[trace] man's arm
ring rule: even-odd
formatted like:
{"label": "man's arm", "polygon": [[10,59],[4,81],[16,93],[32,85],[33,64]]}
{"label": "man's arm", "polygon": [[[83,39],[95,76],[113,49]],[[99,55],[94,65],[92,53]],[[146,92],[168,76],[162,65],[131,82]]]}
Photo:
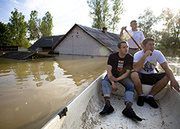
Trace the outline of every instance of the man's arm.
{"label": "man's arm", "polygon": [[178,91],[179,92],[180,92],[179,85],[174,76],[172,71],[168,65],[167,62],[163,62],[165,63],[160,64],[161,66],[164,70],[166,74],[170,80],[170,83],[171,87],[175,87],[173,88]]}
{"label": "man's arm", "polygon": [[121,29],[120,36],[120,40],[124,40],[123,37],[123,32],[126,28],[127,27],[122,27]]}
{"label": "man's arm", "polygon": [[113,81],[117,81],[117,80],[112,74],[111,69],[112,71],[112,66],[111,65],[107,65],[107,72],[108,78],[109,80],[115,82]]}
{"label": "man's arm", "polygon": [[127,77],[128,77],[129,73],[130,75],[130,70],[126,70],[126,72],[119,77],[118,76],[117,81],[119,81]]}
{"label": "man's arm", "polygon": [[111,85],[113,90],[116,91],[117,89],[116,85],[115,84],[116,80],[117,82],[117,78],[115,78],[112,74],[111,69],[112,71],[112,66],[111,65],[107,65],[107,74],[109,81],[110,79]]}
{"label": "man's arm", "polygon": [[153,53],[149,50],[147,51],[146,51],[139,61],[135,62],[134,61],[133,68],[135,71],[139,71],[142,67],[143,68],[145,61],[145,59],[149,56],[151,55],[149,54]]}
{"label": "man's arm", "polygon": [[140,45],[143,50],[143,46],[144,47],[142,43],[145,38],[145,37],[142,31],[141,32],[141,40]]}

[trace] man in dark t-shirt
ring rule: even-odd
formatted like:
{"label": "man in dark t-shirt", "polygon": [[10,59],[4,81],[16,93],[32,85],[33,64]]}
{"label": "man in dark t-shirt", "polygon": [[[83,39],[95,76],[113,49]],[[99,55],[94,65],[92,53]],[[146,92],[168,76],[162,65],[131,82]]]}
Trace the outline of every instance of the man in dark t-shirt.
{"label": "man in dark t-shirt", "polygon": [[112,113],[114,110],[114,109],[110,103],[110,95],[112,90],[116,90],[117,88],[115,84],[117,82],[121,83],[125,88],[125,94],[124,99],[125,97],[125,103],[126,107],[125,108],[122,112],[125,116],[132,119],[136,119],[138,121],[142,121],[142,119],[136,115],[132,108],[133,99],[134,93],[134,85],[130,78],[129,79],[130,70],[132,69],[133,61],[133,57],[129,54],[128,53],[128,44],[124,41],[123,41],[118,44],[119,52],[111,54],[108,59],[107,66],[107,74],[103,80],[102,81],[102,88],[103,94],[105,101],[105,105],[103,109],[100,113],[100,115],[104,115]]}

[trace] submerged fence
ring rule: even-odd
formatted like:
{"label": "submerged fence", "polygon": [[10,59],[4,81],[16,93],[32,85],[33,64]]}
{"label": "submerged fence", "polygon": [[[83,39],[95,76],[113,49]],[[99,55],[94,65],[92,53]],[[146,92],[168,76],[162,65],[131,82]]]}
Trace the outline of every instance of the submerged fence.
{"label": "submerged fence", "polygon": [[18,51],[18,46],[0,46],[0,51]]}

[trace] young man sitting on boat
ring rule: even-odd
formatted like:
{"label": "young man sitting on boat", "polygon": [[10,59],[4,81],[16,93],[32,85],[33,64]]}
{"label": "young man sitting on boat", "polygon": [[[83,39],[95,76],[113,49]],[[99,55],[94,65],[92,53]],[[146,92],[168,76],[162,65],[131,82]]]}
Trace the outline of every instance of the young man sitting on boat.
{"label": "young man sitting on boat", "polygon": [[105,104],[104,108],[100,113],[100,115],[104,115],[112,113],[114,110],[114,109],[110,103],[110,95],[112,90],[116,90],[117,88],[115,84],[117,82],[121,83],[125,88],[125,94],[124,99],[125,97],[125,103],[126,107],[125,108],[122,112],[125,116],[136,120],[141,121],[142,119],[136,115],[132,108],[133,99],[134,93],[134,85],[130,78],[129,79],[130,73],[131,68],[132,70],[133,61],[133,57],[129,54],[128,53],[128,44],[124,41],[123,41],[118,44],[119,52],[111,54],[108,59],[107,66],[107,74],[103,80],[102,81],[102,87],[103,95],[105,100]]}
{"label": "young man sitting on boat", "polygon": [[[170,83],[171,87],[174,87],[179,93],[179,85],[174,76],[170,68],[169,67],[167,62],[164,56],[159,50],[155,50],[154,45],[154,40],[151,38],[147,38],[142,42],[143,46],[143,50],[137,52],[134,56],[134,62],[133,69],[131,75],[131,79],[133,80],[138,96],[137,105],[142,106],[144,105],[144,102],[148,103],[151,107],[156,108],[158,108],[158,104],[155,102],[154,97],[157,93],[159,93],[168,83],[170,79]],[[142,84],[152,85],[152,89],[151,90],[147,96],[144,95],[142,89]],[[157,62],[158,62],[165,72],[161,73],[155,73],[155,68],[157,64]]]}

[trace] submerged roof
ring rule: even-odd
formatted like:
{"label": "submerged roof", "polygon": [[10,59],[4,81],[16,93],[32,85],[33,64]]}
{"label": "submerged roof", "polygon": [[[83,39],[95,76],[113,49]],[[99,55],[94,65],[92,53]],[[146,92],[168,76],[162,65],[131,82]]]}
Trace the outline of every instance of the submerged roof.
{"label": "submerged roof", "polygon": [[46,47],[51,48],[52,48],[52,46],[60,40],[64,35],[59,35],[57,36],[53,36],[43,37],[37,40],[29,49],[32,50],[36,50],[38,48],[48,48]]}

